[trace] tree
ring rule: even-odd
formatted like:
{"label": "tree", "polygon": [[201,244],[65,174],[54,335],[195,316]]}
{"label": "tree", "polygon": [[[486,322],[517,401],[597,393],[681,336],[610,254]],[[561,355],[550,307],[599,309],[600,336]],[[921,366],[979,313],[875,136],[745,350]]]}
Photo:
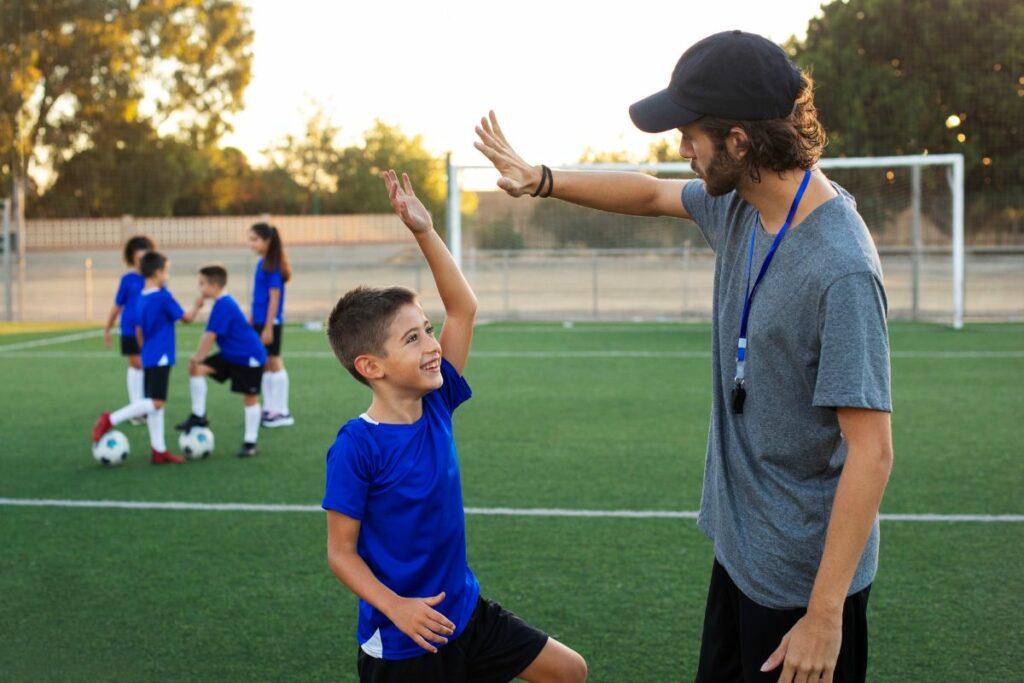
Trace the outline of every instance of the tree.
{"label": "tree", "polygon": [[306,124],[306,128],[303,136],[288,134],[276,145],[266,152],[271,161],[271,167],[285,170],[309,195],[309,213],[321,213],[321,192],[334,193],[337,188],[337,167],[341,153],[337,147],[337,139],[341,128],[334,124],[322,107],[318,105]]}
{"label": "tree", "polygon": [[821,16],[810,20],[804,41],[791,40],[787,46],[797,63],[814,75],[818,112],[829,134],[829,156],[853,156],[960,152],[965,155],[966,183],[971,228],[986,223],[1020,220],[1024,198],[1024,56],[1024,3],[1014,0],[838,0],[823,6]]}
{"label": "tree", "polygon": [[32,206],[32,214],[45,217],[95,217],[128,214],[140,216],[171,216],[181,197],[190,193],[209,175],[205,159],[190,146],[170,139],[161,139],[147,122],[110,123],[93,131],[94,145],[63,163],[57,181]]}
{"label": "tree", "polygon": [[[19,179],[40,168],[60,172],[61,166],[76,154],[96,146],[96,132],[117,123],[149,122],[154,129],[171,126],[186,135],[196,147],[212,146],[228,128],[226,115],[241,108],[243,91],[250,79],[252,34],[246,9],[236,0],[5,0],[0,5],[0,73],[11,76],[0,81],[0,172]],[[145,98],[146,91],[160,93],[158,97]]]}

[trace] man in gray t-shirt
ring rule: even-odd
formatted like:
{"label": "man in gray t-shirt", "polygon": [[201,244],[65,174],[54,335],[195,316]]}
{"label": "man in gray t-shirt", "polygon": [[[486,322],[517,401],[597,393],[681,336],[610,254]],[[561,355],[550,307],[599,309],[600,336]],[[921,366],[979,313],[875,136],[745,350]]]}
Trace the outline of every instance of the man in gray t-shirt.
{"label": "man in gray t-shirt", "polygon": [[699,526],[713,540],[715,553],[697,676],[697,681],[865,681],[867,661],[867,599],[877,566],[878,540],[877,513],[892,465],[890,377],[885,295],[877,251],[850,195],[815,169],[826,139],[814,108],[812,83],[777,46],[754,34],[731,31],[707,37],[686,51],[676,66],[668,88],[634,104],[629,113],[641,131],[681,131],[680,155],[689,159],[699,180],[661,180],[637,173],[569,172],[528,165],[509,145],[492,112],[477,129],[479,149],[501,173],[498,185],[511,195],[551,196],[584,206],[631,215],[663,215],[694,219],[716,255],[712,333],[712,407]]}

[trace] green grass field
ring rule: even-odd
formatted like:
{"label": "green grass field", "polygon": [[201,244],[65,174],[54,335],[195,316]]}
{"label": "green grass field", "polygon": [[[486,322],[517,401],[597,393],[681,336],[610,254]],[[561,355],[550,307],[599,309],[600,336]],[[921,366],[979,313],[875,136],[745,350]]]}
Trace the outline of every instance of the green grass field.
{"label": "green grass field", "polygon": [[[0,680],[9,681],[355,681],[355,600],[330,572],[325,561],[324,517],[321,513],[94,509],[0,506]],[[455,416],[465,500],[469,507],[690,511],[699,504],[709,405],[710,337],[707,325],[596,324],[496,324],[479,327],[467,375],[476,394]],[[210,460],[177,467],[151,467],[145,427],[122,426],[134,448],[124,467],[102,469],[91,458],[89,430],[97,414],[125,402],[123,361],[94,337],[58,341],[72,332],[10,334],[0,338],[0,498],[317,504],[322,496],[324,453],[341,423],[365,409],[370,397],[332,358],[323,335],[291,326],[284,339],[296,427],[261,431],[260,456],[246,462],[234,457],[243,429],[240,399],[211,382],[209,412],[219,449]],[[692,681],[713,551],[692,520],[467,516],[470,563],[487,594],[585,655],[596,683]],[[958,332],[932,325],[892,324],[895,465],[883,513],[1024,514],[1024,324],[977,325]],[[884,521],[880,567],[871,602],[871,681],[1004,681],[1024,679],[1021,615],[1024,604],[1024,523]],[[189,413],[186,371],[180,366],[172,374],[168,428]],[[178,347],[189,355],[200,330],[184,328]]]}

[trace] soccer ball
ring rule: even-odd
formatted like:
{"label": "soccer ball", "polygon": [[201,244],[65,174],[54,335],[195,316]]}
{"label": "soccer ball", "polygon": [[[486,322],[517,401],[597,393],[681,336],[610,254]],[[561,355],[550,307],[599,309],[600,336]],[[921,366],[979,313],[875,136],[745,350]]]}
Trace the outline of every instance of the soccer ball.
{"label": "soccer ball", "polygon": [[181,434],[179,438],[179,446],[181,451],[188,459],[195,460],[203,459],[209,456],[214,450],[214,435],[212,431],[205,427],[193,427],[193,428]]}
{"label": "soccer ball", "polygon": [[116,430],[112,430],[104,434],[99,441],[93,445],[93,455],[97,462],[107,466],[116,466],[122,464],[128,456],[130,449],[130,445],[128,440],[124,433]]}

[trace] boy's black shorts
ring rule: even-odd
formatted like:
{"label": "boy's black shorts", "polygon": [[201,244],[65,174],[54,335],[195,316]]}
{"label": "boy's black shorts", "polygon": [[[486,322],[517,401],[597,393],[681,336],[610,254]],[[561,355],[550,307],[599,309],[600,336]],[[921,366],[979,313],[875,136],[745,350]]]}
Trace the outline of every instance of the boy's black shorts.
{"label": "boy's black shorts", "polygon": [[169,375],[173,366],[168,365],[164,366],[144,367],[144,397],[149,399],[167,401],[169,382]]}
{"label": "boy's black shorts", "polygon": [[258,395],[261,390],[261,386],[263,370],[262,366],[253,367],[233,363],[224,358],[221,354],[215,354],[206,358],[202,363],[215,371],[209,376],[220,384],[231,378],[231,392],[249,395]]}
{"label": "boy's black shorts", "polygon": [[[735,681],[776,683],[782,674],[783,665],[763,674],[759,669],[778,647],[783,638],[806,612],[804,608],[778,610],[765,607],[753,601],[740,591],[717,558],[714,563],[707,602],[696,683],[731,683]],[[866,677],[868,642],[866,611],[870,586],[846,598],[843,610],[842,643],[833,678],[834,683],[862,683]]]}
{"label": "boy's black shorts", "polygon": [[[283,324],[273,324],[273,338],[271,344],[265,346],[269,356],[280,356],[281,352],[283,328]],[[258,335],[262,335],[264,325],[254,323],[253,326]]]}
{"label": "boy's black shorts", "polygon": [[120,335],[120,350],[122,356],[140,355],[141,351],[137,339],[134,335]]}
{"label": "boy's black shorts", "polygon": [[424,655],[405,660],[385,660],[371,657],[360,649],[357,664],[361,683],[458,683],[471,681],[475,683],[506,683],[514,679],[534,661],[547,643],[548,636],[497,604],[480,597],[469,623],[459,636],[433,654],[424,651]]}

